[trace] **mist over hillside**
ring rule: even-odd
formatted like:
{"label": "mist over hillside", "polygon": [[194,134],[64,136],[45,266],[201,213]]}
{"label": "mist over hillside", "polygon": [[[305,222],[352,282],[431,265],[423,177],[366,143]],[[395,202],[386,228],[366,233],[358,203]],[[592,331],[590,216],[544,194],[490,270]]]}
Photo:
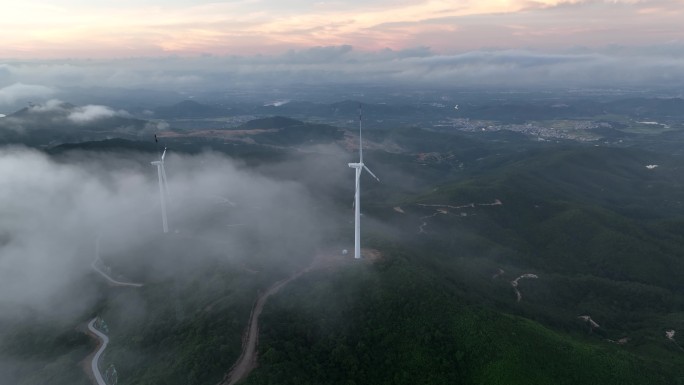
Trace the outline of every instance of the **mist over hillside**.
{"label": "mist over hillside", "polygon": [[[153,291],[156,286],[166,287],[169,281],[193,283],[210,269],[256,269],[265,277],[282,275],[308,260],[335,227],[324,199],[314,206],[306,188],[294,180],[274,179],[215,153],[188,155],[170,153],[166,160],[170,195],[169,215],[172,233],[162,238],[159,215],[158,188],[149,160],[151,155],[130,151],[71,151],[52,158],[38,151],[15,147],[2,150],[2,177],[8,188],[3,190],[2,202],[6,202],[1,229],[2,239],[2,315],[4,360],[23,362],[3,365],[2,383],[20,383],[31,369],[42,363],[29,351],[29,356],[24,356],[25,349],[31,349],[22,338],[45,329],[62,334],[113,299],[113,293],[91,268],[95,262],[116,278],[143,283]],[[123,317],[134,313],[143,318],[148,306],[157,306],[142,299],[133,303],[124,303]],[[280,165],[279,174],[296,172],[296,168]]]}

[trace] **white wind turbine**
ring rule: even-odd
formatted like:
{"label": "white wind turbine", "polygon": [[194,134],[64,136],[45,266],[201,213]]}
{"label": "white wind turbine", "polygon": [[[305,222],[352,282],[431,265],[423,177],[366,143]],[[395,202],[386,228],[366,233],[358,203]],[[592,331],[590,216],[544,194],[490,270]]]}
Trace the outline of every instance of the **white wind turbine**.
{"label": "white wind turbine", "polygon": [[159,181],[159,185],[161,208],[162,218],[163,232],[168,234],[168,226],[167,217],[166,206],[168,199],[168,189],[166,175],[164,166],[164,162],[166,151],[166,147],[161,156],[159,161],[154,161],[150,164],[157,166],[158,175]]}
{"label": "white wind turbine", "polygon": [[354,256],[355,260],[361,258],[360,237],[360,178],[363,168],[373,177],[380,182],[379,178],[368,169],[363,162],[362,145],[362,131],[361,108],[359,106],[359,163],[349,163],[348,166],[355,169],[355,199],[354,203],[355,211],[355,233]]}

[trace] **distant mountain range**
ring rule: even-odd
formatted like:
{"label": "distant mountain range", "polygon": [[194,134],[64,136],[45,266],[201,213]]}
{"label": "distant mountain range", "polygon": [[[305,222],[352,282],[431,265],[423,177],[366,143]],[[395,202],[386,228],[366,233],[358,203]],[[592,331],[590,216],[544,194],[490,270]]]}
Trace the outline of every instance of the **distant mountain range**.
{"label": "distant mountain range", "polygon": [[155,130],[155,125],[151,124],[144,120],[134,118],[124,111],[117,111],[105,106],[88,105],[84,106],[78,106],[68,103],[56,101],[51,101],[43,105],[33,105],[22,109],[0,119],[0,143],[21,143],[34,146],[43,146],[64,143],[86,141],[117,137],[126,138],[135,138],[152,134]]}

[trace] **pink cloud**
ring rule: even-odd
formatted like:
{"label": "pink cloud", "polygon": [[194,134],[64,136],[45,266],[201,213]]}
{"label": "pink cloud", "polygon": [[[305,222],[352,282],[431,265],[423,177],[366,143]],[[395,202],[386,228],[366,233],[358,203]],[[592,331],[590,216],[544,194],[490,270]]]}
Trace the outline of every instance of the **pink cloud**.
{"label": "pink cloud", "polygon": [[288,49],[316,46],[350,44],[362,49],[373,50],[389,47],[396,49],[420,45],[430,46],[439,51],[451,52],[495,46],[504,48],[569,46],[573,45],[653,43],[684,38],[681,25],[684,20],[684,0],[665,0],[646,2],[634,0],[593,0],[483,1],[467,0],[463,1],[431,0],[383,2],[373,1],[353,7],[344,3],[321,4],[303,9],[289,10],[285,0],[277,10],[252,1],[218,3],[181,7],[142,6],[126,8],[101,8],[95,5],[85,8],[15,3],[5,6],[0,21],[3,26],[3,45],[0,49],[0,57],[97,57],[154,56],[171,53],[185,55],[204,53],[223,54],[248,54],[281,52]]}

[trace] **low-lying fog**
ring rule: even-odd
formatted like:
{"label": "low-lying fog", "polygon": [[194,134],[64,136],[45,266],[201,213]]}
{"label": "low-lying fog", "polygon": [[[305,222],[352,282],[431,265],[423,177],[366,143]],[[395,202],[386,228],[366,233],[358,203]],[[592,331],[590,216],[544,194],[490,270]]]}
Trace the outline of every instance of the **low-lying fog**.
{"label": "low-lying fog", "polygon": [[[108,258],[126,255],[151,242],[163,242],[156,167],[150,165],[150,154],[128,153],[73,153],[54,159],[41,152],[17,147],[0,151],[0,302],[0,320],[16,320],[20,317],[47,317],[55,320],[66,319],[89,309],[96,300],[95,290],[87,285],[93,285],[91,266],[95,252],[95,240],[100,233]],[[274,257],[273,263],[301,257],[297,252],[318,247],[332,226],[332,219],[303,184],[280,177],[269,177],[247,170],[235,162],[219,154],[209,153],[194,156],[178,155],[170,151],[166,158],[169,192],[169,237],[194,239],[193,245],[206,245],[209,254],[228,260],[249,250],[260,250]],[[193,258],[185,263],[202,263],[203,246],[193,246]],[[280,175],[291,175],[299,171],[280,166],[277,170]],[[162,269],[173,270],[175,265],[169,264]]]}

